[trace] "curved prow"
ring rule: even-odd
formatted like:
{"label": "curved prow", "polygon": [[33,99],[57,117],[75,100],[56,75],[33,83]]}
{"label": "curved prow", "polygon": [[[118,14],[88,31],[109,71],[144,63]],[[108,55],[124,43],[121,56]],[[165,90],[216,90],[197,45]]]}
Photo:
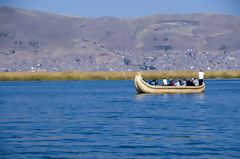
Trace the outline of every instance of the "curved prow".
{"label": "curved prow", "polygon": [[136,89],[138,93],[143,93],[141,89],[139,87],[138,82],[140,78],[142,78],[140,73],[139,71],[135,77],[134,82],[135,89]]}

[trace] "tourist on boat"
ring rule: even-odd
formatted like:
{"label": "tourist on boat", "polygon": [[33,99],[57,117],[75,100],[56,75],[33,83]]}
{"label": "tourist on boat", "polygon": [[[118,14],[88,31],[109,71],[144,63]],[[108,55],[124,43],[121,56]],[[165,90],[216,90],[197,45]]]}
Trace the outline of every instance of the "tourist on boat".
{"label": "tourist on boat", "polygon": [[180,77],[178,81],[179,81],[181,87],[183,84],[183,79]]}
{"label": "tourist on boat", "polygon": [[186,80],[184,78],[182,81],[182,85],[180,86],[186,86]]}
{"label": "tourist on boat", "polygon": [[175,82],[175,86],[182,86],[180,84],[180,80],[177,80],[176,84]]}
{"label": "tourist on boat", "polygon": [[151,81],[148,83],[154,86],[157,86],[158,84],[158,83],[157,79],[155,79]]}
{"label": "tourist on boat", "polygon": [[153,85],[153,81],[151,79],[148,83],[151,85]]}
{"label": "tourist on boat", "polygon": [[153,80],[149,81],[149,84],[155,86],[155,82],[156,81]]}
{"label": "tourist on boat", "polygon": [[199,76],[199,85],[202,85],[204,77],[204,72],[201,70],[200,69]]}
{"label": "tourist on boat", "polygon": [[167,78],[163,78],[162,86],[167,86],[168,84],[168,83],[166,79]]}
{"label": "tourist on boat", "polygon": [[193,82],[195,86],[199,86],[199,82],[195,77],[193,81]]}
{"label": "tourist on boat", "polygon": [[189,86],[194,86],[193,82],[191,80],[187,80],[186,85]]}
{"label": "tourist on boat", "polygon": [[159,84],[156,78],[155,80],[155,85],[158,86]]}
{"label": "tourist on boat", "polygon": [[168,86],[174,86],[175,83],[174,82],[171,78],[168,84]]}

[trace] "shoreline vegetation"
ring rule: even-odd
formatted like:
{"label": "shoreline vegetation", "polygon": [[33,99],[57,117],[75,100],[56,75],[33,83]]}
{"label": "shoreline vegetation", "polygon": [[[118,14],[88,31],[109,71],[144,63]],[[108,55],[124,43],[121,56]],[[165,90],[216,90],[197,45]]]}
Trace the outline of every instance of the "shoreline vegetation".
{"label": "shoreline vegetation", "polygon": [[[75,71],[72,71],[68,72],[0,72],[0,81],[65,81],[86,80],[134,80],[135,76],[138,72],[85,72]],[[141,72],[142,76],[147,80],[155,79],[162,80],[164,77],[168,79],[172,78],[173,79],[177,79],[180,77],[187,79],[189,79],[194,78],[192,77],[198,78],[198,72],[196,71],[186,71],[166,72],[162,72],[153,71],[149,72]],[[240,78],[240,71],[209,71],[205,72],[205,79],[221,79]]]}

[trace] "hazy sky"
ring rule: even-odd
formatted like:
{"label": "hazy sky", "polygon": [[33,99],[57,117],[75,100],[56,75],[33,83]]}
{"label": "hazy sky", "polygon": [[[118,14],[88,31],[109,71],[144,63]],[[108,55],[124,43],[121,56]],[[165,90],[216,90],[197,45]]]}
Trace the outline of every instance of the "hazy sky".
{"label": "hazy sky", "polygon": [[112,16],[117,17],[137,17],[155,14],[166,13],[188,14],[191,13],[204,13],[208,12],[240,16],[240,0],[0,0],[0,6],[10,6],[10,7],[26,9],[50,12],[59,14],[79,16],[92,17]]}

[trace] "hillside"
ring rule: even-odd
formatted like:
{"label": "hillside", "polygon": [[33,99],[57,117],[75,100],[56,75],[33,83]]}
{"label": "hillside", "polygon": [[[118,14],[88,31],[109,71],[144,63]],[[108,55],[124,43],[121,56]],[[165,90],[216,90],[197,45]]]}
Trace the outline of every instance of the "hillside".
{"label": "hillside", "polygon": [[0,7],[0,71],[68,71],[72,70],[91,71],[144,71],[148,70],[165,71],[192,70],[199,70],[200,68],[204,70],[240,70],[240,17],[236,16],[212,14],[196,14],[182,15],[164,14],[135,18],[121,18],[109,17],[93,18],[66,16],[36,11],[31,11],[6,7]]}

